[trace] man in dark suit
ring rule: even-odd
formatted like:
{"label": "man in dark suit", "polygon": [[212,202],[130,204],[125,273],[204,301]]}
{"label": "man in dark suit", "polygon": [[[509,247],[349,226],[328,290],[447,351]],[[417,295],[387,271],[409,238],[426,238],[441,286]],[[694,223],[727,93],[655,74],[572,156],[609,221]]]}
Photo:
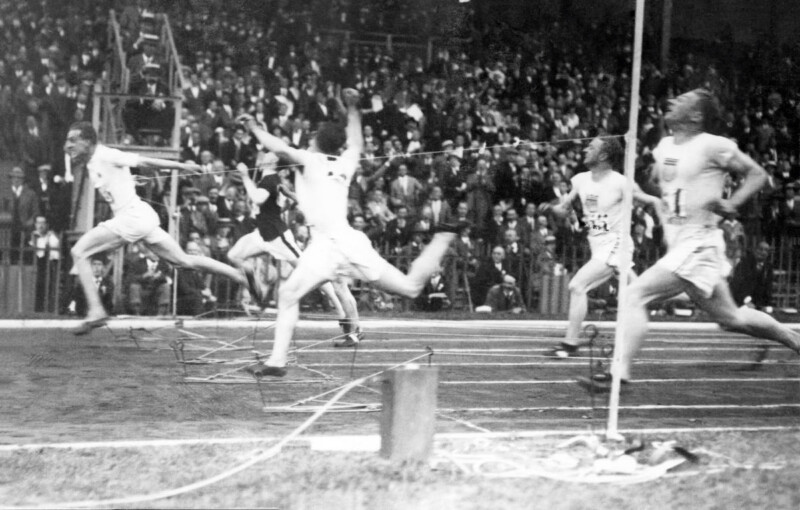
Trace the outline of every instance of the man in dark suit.
{"label": "man in dark suit", "polygon": [[[107,261],[104,255],[95,255],[91,261],[91,266],[95,284],[99,292],[101,301],[105,309],[110,315],[114,314],[113,306],[114,284],[106,268]],[[83,292],[77,279],[72,293],[74,297],[73,303],[70,306],[70,310],[74,305],[74,310],[77,315],[81,317],[85,317],[87,312],[87,306],[84,292]]]}
{"label": "man in dark suit", "polygon": [[730,285],[731,293],[737,305],[751,304],[760,310],[771,311],[772,285],[774,276],[772,264],[769,258],[771,251],[771,246],[767,243],[762,241],[756,247],[754,251],[748,253],[741,257],[733,269],[730,279]]}
{"label": "man in dark suit", "polygon": [[489,289],[494,285],[502,283],[504,277],[508,272],[505,262],[505,249],[501,246],[495,246],[491,253],[491,258],[482,262],[479,266],[471,282],[471,293],[474,305],[483,305]]}
{"label": "man in dark suit", "polygon": [[39,214],[39,199],[35,192],[24,183],[25,174],[21,168],[15,167],[10,171],[11,183],[11,202],[10,206],[12,217],[11,233],[12,255],[11,262],[18,262],[20,254],[19,250],[27,241],[33,231],[35,219]]}
{"label": "man in dark suit", "polygon": [[793,182],[786,185],[784,193],[784,200],[780,201],[778,205],[778,223],[783,231],[793,237],[800,237],[800,200],[796,196],[798,184]]}
{"label": "man in dark suit", "polygon": [[502,282],[491,287],[486,295],[485,306],[490,307],[492,312],[511,312],[516,314],[524,312],[526,308],[523,300],[521,291],[516,285],[516,281],[514,277],[510,275],[505,275]]}
{"label": "man in dark suit", "polygon": [[150,314],[166,315],[169,311],[169,307],[171,299],[171,278],[172,270],[168,263],[160,259],[144,243],[137,243],[139,252],[127,260],[127,266],[123,273],[127,279],[128,301],[129,312],[135,315]]}
{"label": "man in dark suit", "polygon": [[395,218],[387,222],[383,237],[384,244],[389,251],[387,253],[397,254],[410,241],[413,226],[413,222],[409,216],[409,209],[405,206],[400,206],[397,209]]}
{"label": "man in dark suit", "polygon": [[243,163],[249,168],[254,168],[256,159],[256,150],[252,143],[245,142],[245,136],[246,132],[243,126],[237,125],[233,132],[233,137],[223,144],[221,148],[220,158],[228,168],[235,168],[239,163]]}
{"label": "man in dark suit", "polygon": [[428,200],[424,203],[423,208],[429,207],[431,211],[431,221],[433,228],[443,223],[445,224],[453,222],[453,214],[451,206],[447,201],[443,199],[443,192],[441,186],[434,186],[432,189]]}
{"label": "man in dark suit", "polygon": [[461,158],[455,154],[450,154],[447,159],[448,167],[444,172],[441,180],[444,199],[448,201],[452,208],[456,207],[459,202],[465,200],[467,187],[466,180],[466,175],[461,170]]}

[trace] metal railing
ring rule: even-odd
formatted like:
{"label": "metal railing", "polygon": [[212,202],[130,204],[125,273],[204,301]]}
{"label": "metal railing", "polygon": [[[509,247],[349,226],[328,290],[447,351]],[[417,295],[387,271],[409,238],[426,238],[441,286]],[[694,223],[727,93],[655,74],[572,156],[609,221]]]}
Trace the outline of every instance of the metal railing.
{"label": "metal railing", "polygon": [[189,83],[184,74],[168,17],[166,14],[161,14],[161,39],[163,43],[164,59],[167,65],[167,83],[170,94],[179,95],[181,91],[189,87]]}
{"label": "metal railing", "polygon": [[[0,292],[5,298],[0,303],[0,317],[39,312],[58,313],[63,311],[70,296],[74,296],[74,278],[68,274],[70,266],[69,249],[76,239],[68,234],[61,236],[58,256],[47,256],[47,251],[30,246],[30,234],[23,236],[15,246],[10,244],[9,225],[0,226]],[[559,268],[537,266],[537,261],[528,254],[521,254],[517,263],[509,268],[522,292],[528,310],[547,315],[566,313],[568,302],[566,284],[574,273],[585,261],[588,251],[573,246],[551,262]],[[791,311],[800,307],[800,239],[786,238],[779,241],[773,249],[771,258],[774,274],[772,285],[772,306],[777,310]],[[467,259],[449,255],[442,261],[442,271],[452,308],[458,310],[471,310],[484,303],[475,302],[470,288],[474,283],[475,268]],[[240,285],[217,276],[212,278],[211,289],[217,301],[206,304],[200,312],[233,315],[242,313],[240,304],[242,297]],[[127,290],[123,270],[123,249],[108,254],[115,288],[114,307],[119,313],[126,313]],[[364,306],[368,304],[370,294],[374,289],[371,284],[355,281],[353,285],[354,295],[366,297],[361,302]],[[413,300],[383,295],[397,311],[415,309]],[[401,269],[407,269],[415,256],[390,254],[384,258]],[[655,248],[637,258],[642,262],[642,270],[655,262],[661,254],[661,249]],[[273,300],[277,299],[278,280],[273,282]],[[171,292],[173,299],[182,299],[180,295]],[[177,310],[187,310],[181,302]],[[178,286],[180,274],[172,283]],[[224,261],[224,252],[216,257]]]}
{"label": "metal railing", "polygon": [[108,35],[108,45],[112,50],[112,55],[109,78],[109,91],[113,90],[127,94],[130,80],[130,74],[127,65],[127,57],[124,48],[118,19],[113,9],[109,12]]}

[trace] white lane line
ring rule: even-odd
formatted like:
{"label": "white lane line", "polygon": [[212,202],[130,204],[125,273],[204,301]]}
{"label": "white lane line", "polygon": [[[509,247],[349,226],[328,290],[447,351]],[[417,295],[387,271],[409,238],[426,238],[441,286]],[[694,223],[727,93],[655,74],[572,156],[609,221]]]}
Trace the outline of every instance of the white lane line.
{"label": "white lane line", "polygon": [[[433,327],[447,329],[477,328],[498,331],[549,330],[566,328],[567,320],[522,320],[518,321],[486,320],[464,320],[374,319],[366,318],[361,321],[365,328],[403,328],[428,330]],[[264,327],[274,323],[273,317],[265,317],[258,320],[250,318],[234,319],[196,319],[178,317],[183,320],[182,328],[218,328],[222,329]],[[81,320],[57,320],[24,319],[20,320],[0,320],[0,329],[17,329],[28,328],[51,329],[68,329],[79,324]],[[721,332],[718,326],[712,322],[649,322],[649,331],[679,332],[688,331]],[[169,327],[175,325],[175,318],[113,318],[108,324],[113,328],[143,327],[148,328]],[[328,328],[335,324],[337,319],[331,316],[317,320],[301,320],[297,325],[301,328]],[[614,330],[616,323],[612,321],[586,321],[601,329]],[[800,323],[785,323],[790,329],[800,328]]]}
{"label": "white lane line", "polygon": [[[434,350],[434,355],[441,354],[481,354],[504,353],[535,353],[539,354],[548,352],[550,348],[535,348],[531,349],[519,348],[511,348],[507,349],[497,348],[440,348]],[[686,351],[701,352],[754,352],[758,346],[751,347],[645,347],[641,351],[660,352]],[[421,348],[408,348],[366,349],[359,346],[358,353],[410,353],[421,352]],[[326,354],[335,353],[352,355],[350,350],[332,349],[308,349],[300,351],[304,354],[313,353]],[[589,348],[580,350],[587,354],[581,357],[588,359]],[[596,347],[594,352],[598,358],[600,348]],[[775,352],[783,350],[779,347]]]}
{"label": "white lane line", "polygon": [[[786,378],[687,378],[665,379],[636,379],[632,384],[671,383],[734,383],[755,382],[759,383],[788,382],[800,382],[800,378],[794,378],[788,377]],[[465,380],[459,381],[440,381],[439,385],[541,385],[564,384],[576,384],[575,379],[562,379],[560,380],[487,380],[469,381]]]}
{"label": "white lane line", "polygon": [[[168,439],[99,441],[52,443],[12,444],[0,445],[0,451],[19,451],[49,449],[70,449],[75,450],[109,448],[134,448],[209,445],[229,445],[263,443],[275,443],[283,437],[233,437],[223,438]],[[574,429],[521,430],[504,432],[468,432],[438,433],[434,436],[436,441],[499,439],[526,439],[545,438],[555,436],[576,436],[589,434],[586,428]],[[376,434],[365,435],[307,436],[289,444],[308,445],[314,450],[331,450],[376,451],[380,446],[380,436]],[[770,432],[800,432],[800,426],[796,425],[789,426],[777,425],[773,426],[704,427],[648,428],[623,428],[618,431],[623,434],[673,434],[730,433],[753,432],[761,433]],[[359,444],[364,450],[358,450]]]}
{"label": "white lane line", "polygon": [[[700,404],[696,405],[672,404],[647,404],[631,406],[619,406],[619,410],[632,411],[687,410],[756,410],[779,409],[800,409],[800,403],[784,403],[782,404],[758,404],[754,405],[736,404]],[[521,412],[572,411],[588,411],[608,408],[604,406],[598,406],[594,408],[590,406],[542,406],[540,407],[495,407],[449,408],[437,409],[441,412],[488,412],[492,413],[509,412]]]}
{"label": "white lane line", "polygon": [[[457,367],[487,366],[508,367],[519,367],[534,366],[538,367],[579,366],[587,366],[586,360],[570,361],[560,360],[556,361],[548,358],[548,361],[526,362],[472,362],[457,363],[439,362],[433,363],[434,366]],[[752,365],[754,361],[740,360],[702,359],[682,360],[638,359],[633,362],[637,365],[693,365],[738,364]],[[349,368],[353,366],[357,368],[364,367],[385,367],[387,363],[301,363],[306,367],[322,368],[327,367],[331,368],[344,367]],[[760,365],[800,366],[800,361],[764,360]]]}

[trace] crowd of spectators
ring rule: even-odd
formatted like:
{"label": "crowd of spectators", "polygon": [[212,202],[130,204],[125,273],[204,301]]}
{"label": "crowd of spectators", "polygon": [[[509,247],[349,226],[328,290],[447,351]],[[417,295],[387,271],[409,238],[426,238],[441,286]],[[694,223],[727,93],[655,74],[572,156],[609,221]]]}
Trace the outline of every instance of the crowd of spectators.
{"label": "crowd of spectators", "polygon": [[[401,267],[416,256],[438,223],[470,222],[452,248],[454,256],[439,276],[448,282],[448,300],[419,301],[418,307],[440,307],[455,301],[457,289],[469,293],[473,307],[483,305],[492,287],[513,279],[528,309],[536,309],[540,274],[575,269],[586,254],[580,215],[553,218],[545,207],[568,192],[572,175],[582,171],[582,148],[594,136],[621,136],[628,128],[631,20],[585,26],[573,20],[547,21],[520,31],[485,24],[470,15],[470,4],[449,7],[447,24],[437,22],[444,12],[417,2],[371,1],[244,2],[234,10],[217,0],[198,2],[83,2],[66,9],[57,1],[43,0],[37,3],[4,4],[0,34],[7,44],[0,58],[0,110],[11,121],[0,126],[0,157],[18,162],[29,187],[40,197],[34,217],[41,213],[58,234],[66,228],[70,201],[41,197],[68,181],[61,148],[67,125],[90,114],[92,88],[110,57],[106,36],[109,7],[118,9],[133,88],[138,80],[145,95],[170,95],[179,91],[148,89],[147,67],[159,64],[152,44],[137,31],[137,21],[146,11],[168,13],[187,80],[181,119],[181,159],[199,162],[203,173],[182,176],[179,193],[180,243],[224,261],[227,247],[252,229],[252,212],[234,169],[245,164],[257,181],[264,166],[275,166],[290,186],[292,167],[267,153],[232,119],[247,111],[264,127],[296,147],[305,147],[319,122],[341,120],[335,99],[342,87],[355,87],[362,95],[365,153],[350,188],[350,219],[386,257]],[[663,115],[669,96],[701,85],[718,93],[726,110],[718,128],[772,173],[776,192],[764,194],[747,206],[740,219],[723,226],[730,241],[743,250],[762,238],[775,244],[781,232],[800,237],[800,202],[795,206],[794,183],[799,177],[800,104],[797,91],[785,86],[796,72],[791,61],[800,55],[796,49],[760,45],[731,52],[726,60],[714,53],[725,41],[708,50],[680,50],[664,73],[647,53],[643,62],[638,134],[637,180],[647,180],[648,155],[664,132]],[[659,226],[653,212],[637,207],[632,226],[638,271],[651,262],[660,248]],[[168,179],[146,174],[139,192],[159,209],[166,227]],[[417,36],[420,45],[391,50],[381,43],[358,43],[358,34],[365,31]],[[213,302],[212,283],[201,277],[190,291],[198,310]],[[301,241],[308,236],[301,213],[289,205],[284,216]],[[425,38],[443,34],[468,38],[457,45],[433,38],[431,61],[427,61]],[[128,117],[129,137],[138,144],[141,116]],[[128,311],[136,311],[137,301],[129,290]],[[23,237],[31,233],[33,222],[20,229]],[[146,301],[163,306],[162,297]]]}

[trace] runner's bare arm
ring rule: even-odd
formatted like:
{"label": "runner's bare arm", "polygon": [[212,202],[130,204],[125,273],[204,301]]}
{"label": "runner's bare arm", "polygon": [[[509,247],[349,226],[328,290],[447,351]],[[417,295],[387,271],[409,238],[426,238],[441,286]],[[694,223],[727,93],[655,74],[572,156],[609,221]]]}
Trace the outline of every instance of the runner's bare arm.
{"label": "runner's bare arm", "polygon": [[256,185],[249,175],[249,169],[245,164],[239,163],[236,168],[242,179],[243,184],[248,196],[255,204],[260,206],[262,204],[268,199],[269,193],[266,189],[258,187]]}
{"label": "runner's bare arm", "polygon": [[577,187],[573,186],[572,190],[566,195],[561,197],[561,199],[559,203],[551,207],[551,211],[555,214],[562,217],[567,215],[572,206],[573,201],[577,198],[578,194]]}
{"label": "runner's bare arm", "polygon": [[737,149],[728,162],[727,169],[735,174],[744,176],[744,180],[729,199],[715,198],[704,207],[722,216],[736,215],[740,207],[765,186],[771,185],[769,175],[764,168],[757,163],[748,155]]}
{"label": "runner's bare arm", "polygon": [[264,148],[280,157],[283,157],[296,163],[305,164],[304,151],[299,150],[292,147],[283,140],[267,132],[256,123],[253,117],[247,114],[244,114],[237,117],[236,122],[246,127],[254,135]]}
{"label": "runner's bare arm", "polygon": [[198,172],[202,169],[196,162],[188,161],[183,163],[164,159],[143,156],[139,156],[140,165],[146,167],[160,169],[176,169],[188,172]]}
{"label": "runner's bare arm", "polygon": [[347,118],[348,120],[346,129],[347,139],[347,148],[357,150],[360,155],[363,151],[363,135],[361,121],[361,115],[357,105],[360,98],[359,92],[351,88],[347,88],[342,91],[343,100],[347,109]]}

